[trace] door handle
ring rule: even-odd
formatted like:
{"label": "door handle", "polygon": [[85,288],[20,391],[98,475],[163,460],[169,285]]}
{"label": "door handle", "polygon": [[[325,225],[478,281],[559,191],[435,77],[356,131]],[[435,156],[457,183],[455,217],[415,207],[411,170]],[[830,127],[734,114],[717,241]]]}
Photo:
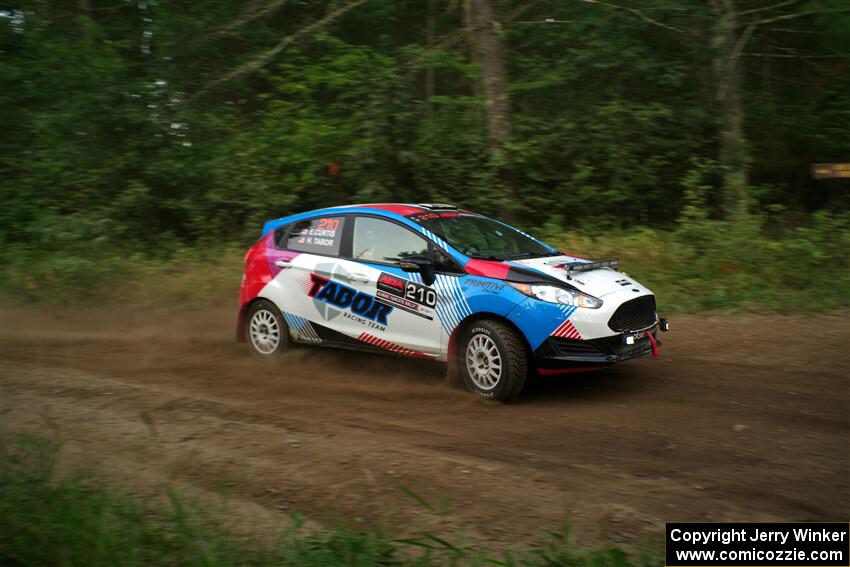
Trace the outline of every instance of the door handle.
{"label": "door handle", "polygon": [[362,283],[369,283],[370,279],[368,275],[356,273],[354,274],[349,274],[348,278],[347,278],[349,282]]}
{"label": "door handle", "polygon": [[288,268],[292,266],[291,262],[290,262],[283,260],[279,260],[275,261],[275,266],[276,266],[283,269]]}

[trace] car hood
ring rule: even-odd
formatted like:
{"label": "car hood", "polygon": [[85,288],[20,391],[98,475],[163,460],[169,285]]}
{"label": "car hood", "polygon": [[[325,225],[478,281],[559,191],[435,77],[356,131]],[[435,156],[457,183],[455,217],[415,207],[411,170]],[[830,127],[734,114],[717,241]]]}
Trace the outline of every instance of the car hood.
{"label": "car hood", "polygon": [[648,292],[650,291],[624,273],[607,267],[581,272],[574,272],[570,279],[565,265],[572,263],[588,263],[592,260],[566,255],[561,255],[550,257],[511,261],[510,265],[536,271],[555,278],[593,296],[600,297],[622,290],[628,286],[641,292]]}

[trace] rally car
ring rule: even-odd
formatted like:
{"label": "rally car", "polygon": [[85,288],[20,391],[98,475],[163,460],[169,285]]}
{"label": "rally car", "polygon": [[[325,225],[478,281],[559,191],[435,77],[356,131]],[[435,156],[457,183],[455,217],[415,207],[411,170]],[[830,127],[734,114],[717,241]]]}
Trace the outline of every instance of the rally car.
{"label": "rally car", "polygon": [[595,261],[561,252],[502,222],[445,204],[364,204],[315,210],[266,222],[259,240],[248,250],[241,288],[237,336],[255,356],[266,359],[280,355],[291,342],[332,346],[430,359],[447,363],[450,373],[459,374],[469,389],[488,399],[509,400],[518,395],[532,371],[543,375],[588,371],[649,354],[658,355],[657,330],[667,331],[667,321],[657,315],[655,294],[619,269],[618,261]]}

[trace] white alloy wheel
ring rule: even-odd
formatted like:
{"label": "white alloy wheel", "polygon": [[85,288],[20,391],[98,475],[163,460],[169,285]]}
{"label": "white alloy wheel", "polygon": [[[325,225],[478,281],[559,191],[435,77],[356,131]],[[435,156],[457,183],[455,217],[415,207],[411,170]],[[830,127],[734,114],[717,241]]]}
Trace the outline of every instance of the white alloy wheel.
{"label": "white alloy wheel", "polygon": [[476,387],[484,391],[489,391],[496,387],[502,378],[503,370],[502,357],[496,344],[490,337],[484,334],[475,334],[469,340],[466,351],[466,364],[469,377]]}
{"label": "white alloy wheel", "polygon": [[249,329],[249,337],[252,345],[257,352],[264,355],[269,355],[275,352],[279,347],[281,340],[281,328],[275,315],[269,309],[261,308],[254,312],[250,320]]}

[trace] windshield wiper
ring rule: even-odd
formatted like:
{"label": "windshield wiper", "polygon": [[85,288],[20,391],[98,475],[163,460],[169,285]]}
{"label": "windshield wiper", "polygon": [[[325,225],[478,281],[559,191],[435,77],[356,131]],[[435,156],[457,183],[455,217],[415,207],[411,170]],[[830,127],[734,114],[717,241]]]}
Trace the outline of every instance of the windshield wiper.
{"label": "windshield wiper", "polygon": [[509,258],[505,256],[485,255],[470,254],[469,257],[475,259],[494,261],[504,261]]}

